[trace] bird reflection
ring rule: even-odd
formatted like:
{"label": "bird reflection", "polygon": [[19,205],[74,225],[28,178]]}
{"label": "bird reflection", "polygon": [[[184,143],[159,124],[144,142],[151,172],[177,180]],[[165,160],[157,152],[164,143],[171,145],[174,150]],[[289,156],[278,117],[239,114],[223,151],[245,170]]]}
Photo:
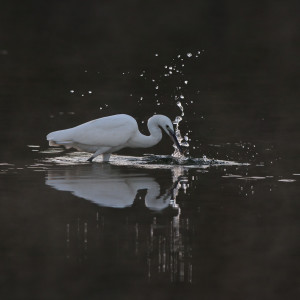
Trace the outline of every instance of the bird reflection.
{"label": "bird reflection", "polygon": [[[68,191],[78,197],[83,198],[104,207],[121,208],[129,207],[133,205],[134,201],[140,198],[144,195],[145,206],[150,210],[161,211],[173,204],[171,200],[172,196],[172,188],[167,190],[161,194],[161,189],[159,184],[153,177],[141,172],[126,173],[115,167],[108,165],[98,165],[88,166],[84,165],[76,167],[48,170],[46,184],[60,191]],[[147,192],[142,193],[144,190]]]}
{"label": "bird reflection", "polygon": [[180,207],[177,202],[181,192],[185,192],[189,184],[185,171],[180,167],[175,168],[171,171],[158,172],[154,170],[130,169],[101,164],[85,166],[59,167],[48,171],[46,178],[46,184],[60,191],[68,191],[78,197],[83,198],[98,205],[93,215],[86,219],[80,211],[72,218],[66,222],[64,229],[66,233],[66,258],[73,263],[91,258],[107,260],[107,248],[111,256],[116,253],[112,260],[120,269],[126,259],[134,254],[137,262],[133,268],[142,268],[145,275],[145,280],[154,282],[158,280],[165,280],[173,282],[192,282],[192,248],[191,231],[192,225],[190,219],[182,216]]}

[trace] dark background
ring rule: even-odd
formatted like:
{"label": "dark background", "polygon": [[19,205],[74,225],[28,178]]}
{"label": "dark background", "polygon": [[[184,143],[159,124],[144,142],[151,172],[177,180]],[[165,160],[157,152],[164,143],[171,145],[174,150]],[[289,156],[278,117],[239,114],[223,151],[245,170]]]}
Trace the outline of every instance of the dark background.
{"label": "dark background", "polygon": [[[23,149],[26,144],[46,145],[45,136],[48,132],[72,126],[97,117],[118,113],[128,113],[140,120],[145,120],[155,112],[167,114],[173,119],[180,112],[174,101],[174,91],[183,78],[190,81],[184,92],[186,99],[193,100],[194,105],[185,106],[185,117],[181,125],[184,134],[188,129],[193,129],[190,136],[196,151],[191,150],[192,155],[197,156],[211,153],[204,147],[209,143],[248,141],[246,142],[269,142],[279,147],[282,152],[290,151],[289,156],[294,156],[299,149],[298,135],[299,121],[299,93],[298,78],[299,72],[298,23],[298,1],[150,1],[50,1],[2,1],[0,24],[0,67],[1,135],[1,142],[12,146],[11,150],[3,149],[8,160],[24,153]],[[151,78],[157,79],[163,74],[164,66],[174,62],[180,53],[185,60],[184,75],[166,79],[162,78],[158,98],[165,100],[160,107],[156,106],[154,88]],[[149,77],[144,81],[139,75],[143,69]],[[199,50],[204,50],[196,60],[195,54]],[[193,53],[193,58],[187,59],[187,52]],[[137,104],[140,96],[144,97],[143,103]],[[200,140],[202,148],[197,151]],[[162,153],[164,145],[157,150]]]}

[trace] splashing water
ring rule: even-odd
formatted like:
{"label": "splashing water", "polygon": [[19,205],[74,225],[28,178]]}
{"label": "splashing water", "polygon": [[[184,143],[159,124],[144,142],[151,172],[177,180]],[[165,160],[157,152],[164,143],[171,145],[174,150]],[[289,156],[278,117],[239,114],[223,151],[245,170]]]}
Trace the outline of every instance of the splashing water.
{"label": "splashing water", "polygon": [[184,110],[182,105],[180,101],[176,101],[178,102],[176,103],[179,108],[180,108],[181,111],[181,115],[183,118],[184,114]]}
{"label": "splashing water", "polygon": [[174,145],[173,144],[174,150],[174,151],[172,155],[174,158],[183,160],[188,159],[184,156],[189,154],[188,151],[189,144],[188,141],[188,137],[186,136],[182,137],[181,133],[179,129],[179,124],[182,120],[182,118],[184,115],[184,110],[182,105],[180,101],[177,101],[176,105],[180,108],[181,112],[181,116],[177,116],[174,121],[173,123],[175,126],[175,133],[178,141],[181,146],[185,148],[184,153],[185,154],[181,154],[177,147]]}
{"label": "splashing water", "polygon": [[[181,154],[178,149],[174,146],[174,151],[172,155],[173,158],[184,160],[189,158],[189,141],[188,132],[182,135],[179,129],[179,124],[185,115],[184,112],[184,105],[193,105],[194,101],[189,99],[185,93],[185,89],[190,82],[185,76],[183,71],[185,64],[194,63],[196,58],[200,55],[201,51],[199,50],[195,52],[190,51],[185,53],[178,54],[167,64],[163,65],[162,73],[158,77],[152,76],[149,69],[147,72],[147,79],[145,70],[141,70],[138,74],[139,77],[143,77],[143,80],[147,80],[153,90],[155,104],[157,107],[165,105],[164,96],[166,88],[170,87],[170,82],[172,85],[173,93],[169,90],[167,91],[174,100],[175,98],[175,103],[181,111],[180,115],[176,117],[174,121],[175,133],[179,142],[179,143],[184,150],[184,154]],[[137,100],[138,104],[142,104],[143,97],[139,96]],[[158,53],[153,53],[153,55],[158,56]]]}
{"label": "splashing water", "polygon": [[[174,123],[175,127],[175,133],[179,143],[184,149],[184,154],[181,154],[175,145],[174,146],[174,151],[172,155],[173,158],[179,159],[183,161],[190,158],[189,155],[189,143],[188,132],[183,138],[179,129],[179,124],[184,116],[184,109],[182,104],[178,99],[185,102],[186,105],[188,105],[183,92],[184,88],[188,83],[188,80],[184,79],[183,82],[183,86],[177,86],[176,88],[178,93],[175,97],[176,104],[179,108],[181,112],[181,115],[176,117],[173,123]],[[193,53],[189,52],[185,54],[189,58],[193,57]],[[180,54],[176,57],[182,61],[183,61],[183,57],[182,59]],[[196,57],[202,53],[198,50]],[[178,70],[181,75],[183,75],[182,71]],[[174,68],[170,67],[168,69],[175,70]],[[182,69],[184,66],[184,64],[181,64]],[[190,104],[194,103],[191,99]],[[168,68],[167,66],[164,67]]]}
{"label": "splashing water", "polygon": [[[175,158],[175,157],[168,155],[162,155],[146,154],[142,157],[128,156],[113,154],[110,159],[110,165],[127,166],[133,166],[138,168],[155,169],[168,169],[181,168],[183,170],[192,168],[203,169],[216,166],[239,166],[248,165],[250,164],[240,163],[233,161],[228,161],[211,159],[184,157]],[[37,160],[40,167],[48,167],[51,165],[68,165],[91,164],[86,160],[89,158],[89,154],[82,152],[76,152],[66,153],[57,156],[58,153],[52,152],[52,154],[48,148],[48,151],[40,151],[38,152],[44,156]],[[97,158],[93,161],[96,163],[102,162],[102,158]],[[37,166],[35,162],[35,167]]]}

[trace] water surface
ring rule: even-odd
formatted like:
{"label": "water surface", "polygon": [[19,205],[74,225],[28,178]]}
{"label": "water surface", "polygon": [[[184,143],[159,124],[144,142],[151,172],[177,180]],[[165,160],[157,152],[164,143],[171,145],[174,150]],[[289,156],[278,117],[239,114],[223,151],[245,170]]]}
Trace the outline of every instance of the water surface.
{"label": "water surface", "polygon": [[162,158],[158,157],[160,164],[142,163],[143,157],[114,156],[110,164],[88,163],[81,158],[89,156],[77,152],[60,156],[49,156],[48,150],[40,150],[34,160],[24,165],[1,164],[0,178],[2,183],[1,212],[2,228],[1,232],[2,254],[6,259],[1,266],[5,274],[2,278],[6,285],[6,293],[16,295],[10,290],[16,284],[24,297],[29,297],[34,291],[40,296],[45,294],[59,297],[67,292],[74,296],[87,290],[93,294],[108,294],[117,297],[118,293],[112,289],[117,284],[119,292],[126,291],[137,297],[142,297],[145,289],[159,292],[162,287],[170,293],[183,291],[188,294],[199,292],[212,295],[228,293],[255,295],[257,291],[275,294],[284,294],[296,285],[298,269],[293,262],[297,252],[298,204],[298,177],[296,173],[283,177],[267,167],[248,164],[225,163],[216,165],[198,165],[162,164]]}

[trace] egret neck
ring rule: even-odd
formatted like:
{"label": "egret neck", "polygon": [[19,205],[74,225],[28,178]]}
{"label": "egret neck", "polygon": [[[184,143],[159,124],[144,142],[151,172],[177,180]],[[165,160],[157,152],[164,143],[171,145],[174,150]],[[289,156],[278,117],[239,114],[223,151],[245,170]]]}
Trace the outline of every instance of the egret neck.
{"label": "egret neck", "polygon": [[146,148],[151,147],[159,143],[162,138],[162,131],[158,124],[158,120],[159,118],[158,116],[154,116],[149,119],[147,124],[150,135],[148,136],[144,135],[138,131],[135,136],[129,142],[129,146],[133,147],[134,148]]}

